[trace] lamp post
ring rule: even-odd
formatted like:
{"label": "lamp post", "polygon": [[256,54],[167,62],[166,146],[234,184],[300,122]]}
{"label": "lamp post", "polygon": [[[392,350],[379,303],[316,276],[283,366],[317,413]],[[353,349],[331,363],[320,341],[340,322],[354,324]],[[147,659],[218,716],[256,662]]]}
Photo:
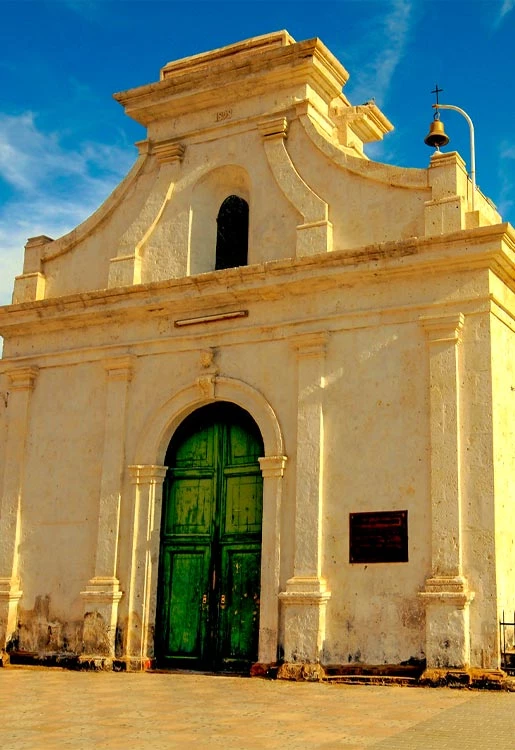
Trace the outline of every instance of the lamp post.
{"label": "lamp post", "polygon": [[437,114],[439,109],[446,109],[455,111],[462,115],[466,120],[469,126],[470,136],[470,144],[471,164],[470,175],[472,186],[472,211],[475,211],[475,193],[476,189],[475,174],[475,152],[474,131],[474,127],[470,116],[462,109],[457,106],[437,103],[432,105],[433,109],[436,109]]}

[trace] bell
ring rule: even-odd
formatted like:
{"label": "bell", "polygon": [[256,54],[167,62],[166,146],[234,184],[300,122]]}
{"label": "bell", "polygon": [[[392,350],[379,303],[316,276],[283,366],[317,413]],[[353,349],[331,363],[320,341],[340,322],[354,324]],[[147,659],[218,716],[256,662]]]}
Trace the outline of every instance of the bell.
{"label": "bell", "polygon": [[425,137],[424,141],[428,146],[436,148],[447,145],[450,139],[445,132],[443,123],[439,119],[435,119],[431,122],[428,135]]}

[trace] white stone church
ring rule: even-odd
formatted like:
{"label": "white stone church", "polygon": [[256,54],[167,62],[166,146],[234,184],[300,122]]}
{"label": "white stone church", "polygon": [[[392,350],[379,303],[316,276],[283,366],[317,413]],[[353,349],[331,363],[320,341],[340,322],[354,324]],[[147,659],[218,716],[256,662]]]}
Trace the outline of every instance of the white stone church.
{"label": "white stone church", "polygon": [[14,280],[13,304],[0,308],[0,333],[5,339],[0,374],[0,651],[122,662],[129,670],[156,667],[246,672],[254,665],[281,665],[284,676],[319,674],[336,666],[424,664],[430,669],[500,668],[499,618],[515,605],[515,232],[478,190],[474,196],[463,160],[456,152],[434,152],[427,169],[402,168],[370,161],[362,146],[383,138],[393,127],[374,103],[354,107],[342,91],[349,73],[318,38],[296,43],[284,30],[170,63],[161,68],[159,81],[114,95],[129,116],[148,129],[132,170],[99,209],[81,225],[58,240],[39,235],[26,243],[23,273]]}

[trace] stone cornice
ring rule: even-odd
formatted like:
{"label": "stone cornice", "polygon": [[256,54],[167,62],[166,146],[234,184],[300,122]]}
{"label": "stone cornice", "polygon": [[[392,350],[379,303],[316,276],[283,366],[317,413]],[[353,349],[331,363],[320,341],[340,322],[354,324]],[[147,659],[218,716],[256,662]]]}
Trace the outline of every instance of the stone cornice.
{"label": "stone cornice", "polygon": [[200,315],[215,306],[221,312],[237,305],[279,298],[290,292],[311,294],[319,286],[325,289],[336,288],[342,284],[398,277],[413,277],[426,272],[441,273],[489,269],[515,291],[515,231],[507,223],[494,226],[477,228],[439,236],[384,243],[354,250],[333,252],[293,259],[287,259],[175,279],[130,287],[107,289],[0,307],[0,334],[27,333],[33,330],[58,329],[65,325],[94,325],[104,321],[108,310],[111,320],[126,320],[144,315],[185,317],[184,312],[198,310]]}
{"label": "stone cornice", "polygon": [[177,116],[183,113],[219,105],[220,97],[227,103],[249,96],[249,90],[253,97],[269,93],[272,86],[276,89],[308,84],[329,102],[339,95],[349,75],[346,70],[318,38],[276,46],[253,53],[228,55],[229,47],[180,61],[164,68],[165,77],[160,81],[114,94],[114,98],[123,105],[127,114],[143,125],[148,125],[154,121]]}

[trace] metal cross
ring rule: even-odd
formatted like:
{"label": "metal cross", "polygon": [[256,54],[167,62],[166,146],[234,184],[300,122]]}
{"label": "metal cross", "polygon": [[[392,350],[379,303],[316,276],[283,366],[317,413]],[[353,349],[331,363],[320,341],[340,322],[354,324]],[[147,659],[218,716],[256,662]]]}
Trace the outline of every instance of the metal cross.
{"label": "metal cross", "polygon": [[436,106],[438,106],[439,102],[439,93],[443,92],[443,89],[439,88],[437,83],[435,86],[435,88],[431,93],[436,95]]}

